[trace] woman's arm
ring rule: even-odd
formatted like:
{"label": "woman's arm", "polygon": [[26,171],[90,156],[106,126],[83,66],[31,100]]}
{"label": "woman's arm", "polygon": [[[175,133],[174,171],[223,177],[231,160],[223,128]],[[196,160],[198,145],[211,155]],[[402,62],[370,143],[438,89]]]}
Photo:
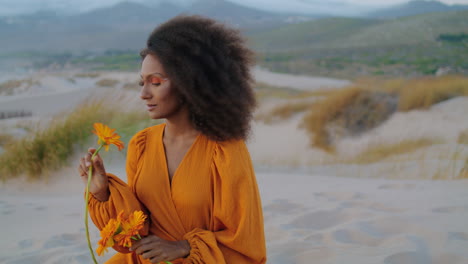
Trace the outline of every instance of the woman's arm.
{"label": "woman's arm", "polygon": [[[126,215],[136,211],[140,210],[147,214],[147,210],[140,202],[135,195],[133,185],[138,166],[138,162],[144,150],[146,135],[146,129],[136,134],[130,141],[128,145],[126,167],[128,185],[116,176],[110,173],[106,173],[108,181],[108,196],[103,194],[102,196],[96,195],[90,195],[89,206],[90,217],[99,230],[103,229],[110,219],[116,218],[120,211],[124,211]],[[143,235],[147,235],[149,228],[149,223],[147,220],[144,230],[140,233]],[[115,249],[124,253],[128,253],[129,251],[123,248],[115,248]]]}
{"label": "woman's arm", "polygon": [[191,248],[190,254],[183,262],[187,264],[196,263],[266,263],[266,250],[261,202],[257,184],[249,153],[243,141],[230,141],[232,142],[221,143],[215,151],[212,172],[214,176],[214,206],[213,210],[214,226],[214,232],[208,230],[196,229],[187,233],[184,237],[189,243]]}

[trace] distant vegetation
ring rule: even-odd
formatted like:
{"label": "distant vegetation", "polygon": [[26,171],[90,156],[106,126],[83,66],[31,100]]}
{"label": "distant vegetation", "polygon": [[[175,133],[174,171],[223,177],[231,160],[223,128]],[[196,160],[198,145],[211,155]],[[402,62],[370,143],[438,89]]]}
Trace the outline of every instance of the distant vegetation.
{"label": "distant vegetation", "polygon": [[467,35],[468,11],[432,13],[390,20],[385,20],[354,18],[328,18],[296,24],[286,26],[250,36],[254,47],[259,53],[259,60],[260,64],[274,71],[338,77],[355,79],[361,76],[375,75],[379,76],[404,76],[411,77],[436,74],[439,70],[444,69],[451,73],[468,74],[468,56],[460,56],[468,53]]}
{"label": "distant vegetation", "polygon": [[72,64],[79,65],[90,65],[93,70],[110,70],[133,71],[139,68],[141,61],[140,57],[137,51],[107,51],[102,54],[90,56],[82,56],[74,58],[70,61]]}
{"label": "distant vegetation", "polygon": [[456,43],[460,42],[464,42],[464,41],[468,42],[468,34],[462,33],[458,34],[440,34],[438,38],[436,39],[439,41],[444,41]]}
{"label": "distant vegetation", "polygon": [[[468,56],[462,56],[468,53],[468,10],[456,11],[438,12],[386,20],[370,18],[351,18],[337,17],[317,19],[299,23],[283,24],[273,27],[258,28],[244,31],[247,36],[249,45],[257,53],[257,63],[273,71],[289,73],[314,75],[354,79],[364,76],[413,77],[445,73],[458,74],[468,74]],[[41,68],[61,69],[65,66],[85,67],[89,70],[116,70],[133,71],[138,70],[141,62],[137,49],[118,50],[110,49],[102,52],[92,52],[88,51],[48,53],[36,52],[21,52],[13,54],[0,54],[1,59],[15,57],[30,62],[32,67]]]}

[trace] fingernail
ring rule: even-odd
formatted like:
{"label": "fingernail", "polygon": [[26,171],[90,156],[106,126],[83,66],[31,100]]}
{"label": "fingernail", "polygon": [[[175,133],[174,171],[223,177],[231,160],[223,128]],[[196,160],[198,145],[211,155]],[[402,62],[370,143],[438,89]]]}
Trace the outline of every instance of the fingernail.
{"label": "fingernail", "polygon": [[85,162],[86,166],[90,166],[91,164],[91,163],[87,161]]}

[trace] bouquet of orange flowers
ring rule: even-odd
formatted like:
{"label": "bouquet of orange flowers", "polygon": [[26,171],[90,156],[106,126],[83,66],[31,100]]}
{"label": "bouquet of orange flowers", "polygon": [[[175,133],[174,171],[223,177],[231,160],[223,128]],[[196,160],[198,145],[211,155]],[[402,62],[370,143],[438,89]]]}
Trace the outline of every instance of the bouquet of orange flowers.
{"label": "bouquet of orange flowers", "polygon": [[139,232],[143,227],[145,221],[147,217],[142,211],[136,211],[127,218],[124,217],[124,212],[122,211],[118,214],[117,219],[111,219],[108,223],[102,230],[100,233],[101,235],[101,239],[98,243],[97,253],[100,257],[104,252],[107,252],[108,248],[113,246],[117,244],[118,245],[126,247],[132,247],[132,240],[136,240],[141,239]]}

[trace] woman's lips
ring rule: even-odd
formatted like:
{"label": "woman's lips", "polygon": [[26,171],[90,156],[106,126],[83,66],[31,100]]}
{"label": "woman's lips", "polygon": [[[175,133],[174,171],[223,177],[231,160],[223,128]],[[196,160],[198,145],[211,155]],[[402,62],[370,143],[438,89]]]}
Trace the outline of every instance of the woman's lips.
{"label": "woman's lips", "polygon": [[147,110],[150,111],[156,108],[157,104],[147,104]]}

